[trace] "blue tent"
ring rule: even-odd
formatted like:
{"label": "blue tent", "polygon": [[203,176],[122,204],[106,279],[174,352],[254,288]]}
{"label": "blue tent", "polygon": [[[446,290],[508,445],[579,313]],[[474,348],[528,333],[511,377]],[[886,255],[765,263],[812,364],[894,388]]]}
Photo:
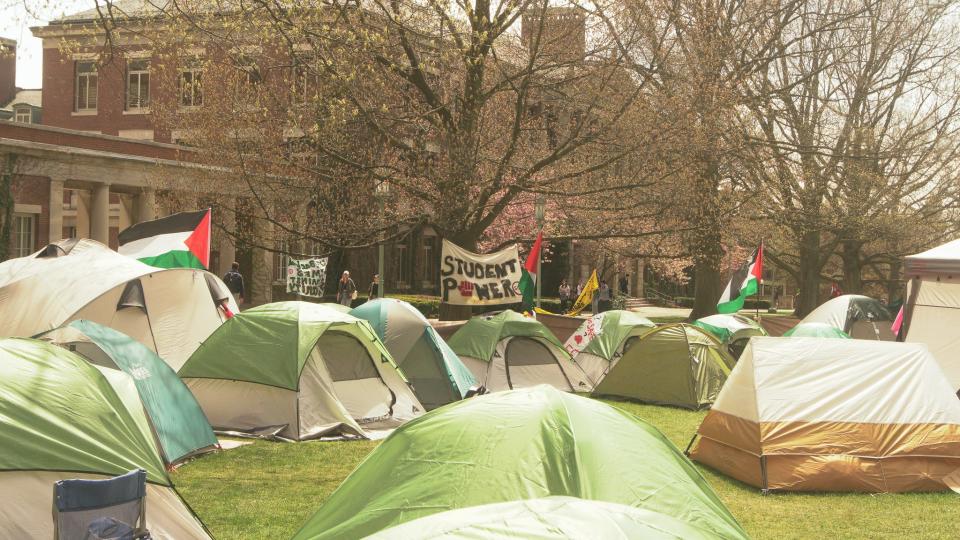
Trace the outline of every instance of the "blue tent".
{"label": "blue tent", "polygon": [[394,299],[377,299],[363,304],[352,310],[350,314],[369,322],[412,385],[416,395],[423,405],[428,410],[462,399],[470,387],[476,384],[474,377],[448,345],[440,337],[422,314],[409,303]]}

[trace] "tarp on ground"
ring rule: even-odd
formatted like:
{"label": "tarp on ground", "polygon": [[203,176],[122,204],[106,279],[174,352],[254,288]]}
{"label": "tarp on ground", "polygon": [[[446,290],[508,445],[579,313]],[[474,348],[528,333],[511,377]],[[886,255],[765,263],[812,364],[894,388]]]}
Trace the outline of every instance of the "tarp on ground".
{"label": "tarp on ground", "polygon": [[152,434],[133,380],[123,372],[96,366],[72,352],[38,339],[0,339],[0,442],[0,531],[11,538],[52,538],[54,534],[51,513],[53,505],[53,483],[60,479],[81,478],[108,478],[141,468],[147,472],[147,525],[155,539],[209,538],[205,529],[173,489]]}
{"label": "tarp on ground", "polygon": [[438,513],[403,524],[369,536],[367,540],[435,540],[517,539],[564,540],[591,540],[613,538],[626,538],[650,540],[700,540],[717,539],[716,535],[664,514],[620,504],[559,496],[484,505]]}
{"label": "tarp on ground", "polygon": [[483,395],[442,407],[406,424],[388,437],[351,474],[297,533],[296,539],[359,538],[440,512],[482,505],[555,496],[564,496],[621,504],[664,514],[719,538],[746,538],[743,530],[697,470],[670,441],[654,427],[621,410],[600,402],[545,386]]}
{"label": "tarp on ground", "polygon": [[960,403],[938,365],[924,345],[852,339],[788,338],[753,337],[699,430],[690,457],[741,481],[763,489],[802,491],[855,491],[882,492],[935,491],[948,489],[946,478],[960,469]]}
{"label": "tarp on ground", "polygon": [[461,399],[471,387],[477,384],[472,374],[448,345],[439,336],[424,316],[409,303],[394,299],[377,299],[365,303],[352,310],[351,315],[369,322],[393,358],[410,381],[418,398],[427,410]]}
{"label": "tarp on ground", "polygon": [[158,356],[142,344],[111,328],[87,320],[78,320],[38,337],[77,353],[97,365],[108,368],[119,369],[131,376],[155,433],[160,443],[163,456],[167,462],[172,464],[198,452],[213,449],[218,443],[215,435],[195,398],[172,369]]}

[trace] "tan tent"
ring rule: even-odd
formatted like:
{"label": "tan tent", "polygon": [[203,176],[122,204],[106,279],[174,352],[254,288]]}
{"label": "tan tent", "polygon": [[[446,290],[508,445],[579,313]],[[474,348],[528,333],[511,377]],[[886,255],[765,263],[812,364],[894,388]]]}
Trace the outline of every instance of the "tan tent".
{"label": "tan tent", "polygon": [[901,333],[903,341],[926,344],[945,372],[954,390],[960,390],[960,333],[955,330],[960,324],[960,240],[956,240],[919,254],[906,257],[904,261],[904,274],[909,278],[905,300]]}
{"label": "tan tent", "polygon": [[899,492],[944,490],[948,487],[944,478],[960,468],[960,404],[935,360],[924,345],[876,341],[827,339],[804,337],[779,338],[753,337],[700,427],[691,458],[751,485],[769,490]]}
{"label": "tan tent", "polygon": [[94,240],[64,240],[29,256],[0,263],[0,336],[33,336],[79,319],[86,319],[119,331],[135,339],[155,352],[176,371],[196,349],[226,318],[218,305],[223,301],[232,312],[239,311],[231,295],[219,278],[209,272],[193,269],[159,269],[121,255]]}

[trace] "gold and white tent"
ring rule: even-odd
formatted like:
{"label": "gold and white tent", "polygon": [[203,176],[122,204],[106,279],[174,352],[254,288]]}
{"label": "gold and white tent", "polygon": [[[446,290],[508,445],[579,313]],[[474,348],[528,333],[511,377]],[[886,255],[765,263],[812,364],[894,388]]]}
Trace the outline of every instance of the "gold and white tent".
{"label": "gold and white tent", "polygon": [[751,340],[700,428],[690,455],[695,460],[746,483],[767,490],[896,492],[945,490],[951,482],[945,479],[960,468],[960,403],[940,367],[924,345],[862,340],[828,340],[798,337],[784,338],[756,337]]}

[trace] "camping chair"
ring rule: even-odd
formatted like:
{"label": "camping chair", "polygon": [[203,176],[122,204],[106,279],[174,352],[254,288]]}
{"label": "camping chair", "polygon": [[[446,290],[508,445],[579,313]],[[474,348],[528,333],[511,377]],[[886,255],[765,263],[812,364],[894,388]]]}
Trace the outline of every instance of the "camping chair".
{"label": "camping chair", "polygon": [[107,539],[126,540],[149,539],[150,535],[146,528],[146,471],[139,469],[114,478],[102,480],[88,480],[74,479],[57,481],[54,486],[54,504],[53,513],[55,528],[55,540],[82,540]]}

